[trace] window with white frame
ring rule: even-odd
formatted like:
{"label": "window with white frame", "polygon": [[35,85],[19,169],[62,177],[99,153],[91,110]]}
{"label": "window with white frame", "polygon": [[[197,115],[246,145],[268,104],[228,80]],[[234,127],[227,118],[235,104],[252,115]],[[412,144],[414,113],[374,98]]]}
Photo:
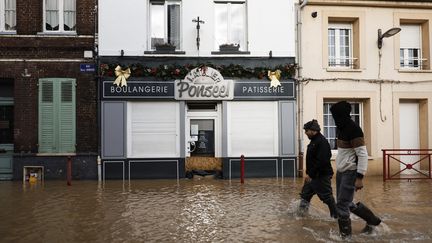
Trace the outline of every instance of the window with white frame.
{"label": "window with white frame", "polygon": [[239,45],[239,50],[243,51],[247,51],[246,44],[246,6],[245,2],[237,1],[228,2],[224,1],[223,2],[215,1],[215,48],[218,49],[220,45],[226,44],[230,44]]}
{"label": "window with white frame", "polygon": [[181,6],[181,1],[172,1],[154,0],[150,0],[150,35],[151,48],[155,50],[155,45],[160,44],[168,43],[175,46],[178,50],[180,47],[181,38],[180,34],[181,18],[180,14]]}
{"label": "window with white frame", "polygon": [[16,0],[0,0],[0,17],[1,15],[0,22],[0,32],[4,32],[15,31],[16,29]]}
{"label": "window with white frame", "polygon": [[421,33],[421,26],[418,24],[401,24],[400,43],[400,67],[408,69],[422,69],[422,62],[423,60],[421,54],[421,45],[422,47],[421,38],[422,40]]}
{"label": "window with white frame", "polygon": [[354,68],[354,59],[352,54],[353,50],[352,29],[352,23],[329,23],[328,32],[328,53],[329,57],[328,62],[329,67]]}
{"label": "window with white frame", "polygon": [[[336,126],[334,120],[330,111],[330,107],[334,104],[336,103],[336,101],[334,102],[324,102],[323,107],[323,116],[324,114],[323,121],[324,121],[323,128],[323,132],[329,143],[332,150],[336,150],[337,148],[337,141]],[[357,124],[361,127],[362,127],[362,123],[363,111],[362,103],[358,102],[350,102],[351,104],[351,119]]]}
{"label": "window with white frame", "polygon": [[44,31],[49,32],[71,32],[76,31],[76,0],[44,0]]}

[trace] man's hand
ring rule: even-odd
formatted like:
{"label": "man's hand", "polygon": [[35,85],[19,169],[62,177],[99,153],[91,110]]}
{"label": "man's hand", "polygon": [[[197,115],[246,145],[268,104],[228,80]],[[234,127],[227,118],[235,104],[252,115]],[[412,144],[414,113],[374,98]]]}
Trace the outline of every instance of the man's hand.
{"label": "man's hand", "polygon": [[363,183],[361,178],[356,178],[355,185],[355,191],[361,190],[363,187]]}
{"label": "man's hand", "polygon": [[311,181],[312,179],[307,175],[306,174],[304,181],[306,183],[312,182]]}

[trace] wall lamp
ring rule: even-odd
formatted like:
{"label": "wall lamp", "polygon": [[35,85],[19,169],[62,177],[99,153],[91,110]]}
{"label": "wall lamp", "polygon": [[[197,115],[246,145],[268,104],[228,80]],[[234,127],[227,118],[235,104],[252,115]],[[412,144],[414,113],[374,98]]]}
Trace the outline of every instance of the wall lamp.
{"label": "wall lamp", "polygon": [[381,49],[382,47],[383,42],[383,38],[385,38],[390,37],[400,32],[401,30],[401,28],[395,27],[388,30],[383,34],[382,33],[381,29],[378,29],[378,48]]}

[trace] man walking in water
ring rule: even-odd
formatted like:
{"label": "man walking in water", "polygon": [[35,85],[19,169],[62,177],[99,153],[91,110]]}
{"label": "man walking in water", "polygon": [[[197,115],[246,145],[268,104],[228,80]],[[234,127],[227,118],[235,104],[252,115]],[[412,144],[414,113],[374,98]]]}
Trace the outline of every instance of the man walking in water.
{"label": "man walking in water", "polygon": [[333,173],[330,161],[331,157],[331,151],[330,146],[327,140],[320,132],[320,127],[317,120],[312,120],[304,124],[305,133],[311,141],[310,142],[307,148],[306,159],[306,175],[301,193],[300,192],[301,200],[299,210],[300,214],[303,214],[308,211],[310,201],[313,195],[317,194],[321,201],[328,205],[331,217],[337,218],[336,207],[335,201],[332,193],[331,180]]}
{"label": "man walking in water", "polygon": [[381,221],[374,213],[361,202],[354,204],[353,201],[355,191],[363,189],[363,178],[366,172],[368,163],[368,154],[365,144],[363,130],[350,118],[351,104],[345,101],[341,101],[331,106],[330,110],[335,121],[337,129],[337,141],[338,153],[336,159],[337,174],[336,179],[337,205],[338,221],[340,233],[343,238],[350,238],[352,231],[350,217],[350,211],[359,217],[366,221],[366,225],[362,232],[369,233],[373,230],[373,227],[379,225]]}

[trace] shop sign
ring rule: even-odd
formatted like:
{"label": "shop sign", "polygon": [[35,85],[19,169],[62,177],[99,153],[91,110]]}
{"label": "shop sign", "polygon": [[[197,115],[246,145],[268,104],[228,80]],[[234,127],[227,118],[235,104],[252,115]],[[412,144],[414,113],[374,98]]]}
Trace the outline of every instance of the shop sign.
{"label": "shop sign", "polygon": [[290,99],[294,98],[294,92],[295,94],[294,85],[294,81],[281,81],[280,84],[282,85],[275,87],[269,86],[267,82],[257,81],[244,81],[238,80],[235,84],[234,93],[235,99]]}
{"label": "shop sign", "polygon": [[234,96],[234,86],[232,80],[225,80],[220,73],[216,70],[210,67],[201,67],[193,69],[189,72],[183,80],[175,80],[175,99],[180,100],[232,100]]}
{"label": "shop sign", "polygon": [[112,81],[103,81],[103,97],[106,98],[174,98],[174,81],[128,81],[127,86],[118,86],[112,83]]}

